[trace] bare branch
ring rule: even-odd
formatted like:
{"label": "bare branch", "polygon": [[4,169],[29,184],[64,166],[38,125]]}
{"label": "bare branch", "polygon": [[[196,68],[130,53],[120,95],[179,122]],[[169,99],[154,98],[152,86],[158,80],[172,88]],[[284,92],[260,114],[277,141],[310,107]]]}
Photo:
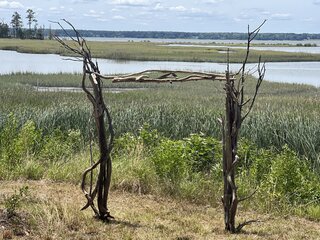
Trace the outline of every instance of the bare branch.
{"label": "bare branch", "polygon": [[251,194],[246,197],[239,199],[238,202],[241,202],[246,200],[250,198],[256,193],[258,189],[255,189]]}
{"label": "bare branch", "polygon": [[244,227],[253,223],[262,222],[261,220],[248,220],[250,221],[246,221],[238,225],[237,229],[236,227],[236,232],[239,233],[242,229]]}
{"label": "bare branch", "polygon": [[82,59],[75,57],[73,58],[62,58],[62,60],[71,61],[80,62],[84,61]]}
{"label": "bare branch", "polygon": [[266,70],[264,62],[261,67],[261,56],[259,58],[258,68],[258,72],[259,76],[257,80],[255,91],[254,95],[251,101],[251,103],[246,114],[242,117],[241,122],[243,122],[252,110],[254,104],[256,100],[257,95],[260,88],[262,82],[264,78]]}
{"label": "bare branch", "polygon": [[241,81],[239,81],[238,90],[240,86],[240,82],[243,84],[245,80],[245,68],[249,58],[250,50],[250,46],[251,42],[252,42],[259,32],[262,26],[265,24],[266,20],[264,20],[256,29],[251,32],[250,33],[249,24],[248,27],[248,34],[247,43],[246,54],[244,60],[242,64],[242,66],[239,70],[236,75],[238,75],[241,73],[240,77]]}

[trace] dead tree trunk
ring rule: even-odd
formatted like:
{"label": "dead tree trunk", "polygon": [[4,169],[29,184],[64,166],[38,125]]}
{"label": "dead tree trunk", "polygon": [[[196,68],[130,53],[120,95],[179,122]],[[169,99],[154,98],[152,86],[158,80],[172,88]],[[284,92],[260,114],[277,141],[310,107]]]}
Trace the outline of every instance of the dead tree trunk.
{"label": "dead tree trunk", "polygon": [[[92,104],[93,108],[93,115],[96,127],[99,147],[99,159],[95,162],[91,159],[92,166],[84,171],[82,179],[81,188],[87,200],[87,204],[81,209],[83,210],[89,207],[92,208],[97,218],[108,222],[112,217],[109,212],[108,207],[108,198],[111,179],[112,167],[111,156],[112,146],[113,148],[114,133],[111,116],[109,110],[104,101],[102,89],[102,83],[98,64],[93,62],[90,50],[87,45],[85,40],[80,35],[78,31],[74,28],[72,24],[65,20],[63,21],[68,24],[73,29],[76,36],[75,38],[69,35],[67,31],[65,32],[75,45],[72,46],[58,37],[54,37],[62,46],[81,57],[79,60],[83,62],[83,69],[82,88],[85,93]],[[93,181],[93,171],[98,168],[99,168],[97,179],[95,185]],[[90,172],[90,177],[89,190],[86,189],[87,176]],[[87,78],[93,91],[89,91],[86,85]],[[94,201],[97,196],[97,209],[95,206]],[[58,23],[63,30],[64,29],[60,23]],[[106,121],[108,125],[107,129],[105,125]]]}
{"label": "dead tree trunk", "polygon": [[223,168],[224,190],[224,194],[222,200],[224,208],[224,212],[225,230],[232,232],[236,232],[235,225],[235,219],[238,203],[237,189],[235,183],[235,166],[238,159],[236,153],[237,153],[238,135],[238,130],[241,124],[241,109],[237,103],[235,102],[233,97],[234,81],[230,79],[228,71],[226,77],[226,83],[225,87],[226,95],[225,118],[222,123],[223,130]]}
{"label": "dead tree trunk", "polygon": [[[252,32],[248,31],[247,52],[242,66],[237,75],[239,76],[237,80],[230,78],[229,61],[229,50],[228,53],[228,67],[226,73],[226,77],[225,92],[226,90],[225,117],[221,118],[222,127],[223,149],[223,169],[224,193],[222,197],[222,201],[224,210],[224,216],[225,230],[232,233],[238,232],[246,225],[256,221],[248,221],[243,223],[236,227],[235,223],[235,219],[237,211],[238,203],[251,197],[254,193],[247,197],[242,199],[238,199],[236,182],[235,181],[235,176],[236,166],[239,160],[237,153],[239,133],[242,123],[251,111],[255,101],[259,89],[265,73],[265,65],[260,64],[261,60],[260,57],[257,69],[259,75],[257,80],[255,92],[252,99],[245,100],[244,95],[246,75],[246,64],[248,60],[251,41],[254,39],[260,30],[261,26],[266,22],[264,21],[259,27]],[[247,105],[249,104],[247,111],[243,116],[242,113],[243,107]]]}

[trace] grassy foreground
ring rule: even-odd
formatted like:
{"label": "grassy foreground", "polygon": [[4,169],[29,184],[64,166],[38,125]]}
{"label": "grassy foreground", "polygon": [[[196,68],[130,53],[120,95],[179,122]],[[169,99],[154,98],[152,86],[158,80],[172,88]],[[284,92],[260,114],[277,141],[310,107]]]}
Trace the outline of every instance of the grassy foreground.
{"label": "grassy foreground", "polygon": [[[238,167],[237,181],[240,196],[247,196],[254,189],[258,189],[254,198],[240,206],[238,221],[260,218],[266,222],[246,228],[246,232],[236,236],[226,235],[223,231],[220,197],[222,192],[220,127],[216,120],[223,112],[224,94],[222,90],[223,83],[211,82],[159,85],[155,84],[135,85],[146,89],[117,94],[106,93],[107,104],[110,105],[117,135],[113,156],[112,191],[109,208],[119,221],[109,225],[99,223],[95,227],[91,211],[81,212],[77,211],[82,207],[83,199],[78,187],[74,185],[79,183],[83,169],[87,168],[89,159],[88,144],[88,120],[91,108],[83,93],[53,92],[39,92],[31,87],[38,82],[44,86],[78,86],[80,76],[68,74],[12,74],[0,77],[0,208],[10,209],[7,199],[24,184],[28,185],[30,190],[18,212],[18,222],[23,230],[21,234],[31,234],[23,238],[48,239],[103,239],[275,239],[316,239],[319,233],[320,199],[319,171],[320,167],[320,118],[319,89],[308,85],[286,84],[264,82],[254,110],[243,127],[238,151],[241,162]],[[254,79],[248,79],[248,96],[254,92]],[[5,221],[0,220],[0,224],[9,224],[0,209],[0,214]],[[94,144],[93,155],[97,158],[97,150]],[[8,182],[8,180],[23,180],[24,182]],[[10,230],[1,234],[12,236]],[[105,87],[111,87],[112,83],[106,83]],[[39,180],[34,183],[27,180]],[[65,193],[71,193],[70,198]]]}
{"label": "grassy foreground", "polygon": [[[23,239],[124,239],[174,239],[178,240],[205,239],[299,239],[319,239],[320,233],[320,224],[300,218],[287,216],[283,218],[271,215],[261,215],[255,212],[242,212],[246,219],[260,219],[262,223],[250,225],[240,235],[231,235],[223,231],[223,214],[220,208],[215,208],[208,206],[149,195],[138,195],[117,191],[112,191],[110,199],[110,209],[115,217],[113,223],[107,224],[95,220],[92,216],[92,212],[87,210],[82,212],[79,210],[85,202],[79,187],[75,185],[64,183],[54,183],[47,181],[31,181],[15,182],[1,181],[0,186],[0,239],[10,239],[14,238]],[[28,193],[24,200],[15,217],[15,222],[4,219],[2,210],[5,197],[10,195],[23,186],[28,186]]]}
{"label": "grassy foreground", "polygon": [[[96,42],[88,42],[93,56],[97,58],[102,58],[120,60],[166,61],[181,61],[204,62],[211,62],[226,63],[226,57],[225,53],[221,52],[222,48],[216,48],[212,47],[208,48],[190,47],[180,47],[167,46],[166,44],[147,42]],[[12,50],[27,53],[51,53],[63,55],[72,55],[72,54],[60,46],[56,41],[44,40],[30,40],[8,39],[0,39],[0,49],[5,50]],[[263,61],[270,62],[306,61],[320,61],[320,54],[295,53],[268,51],[258,51],[252,50],[250,55],[249,62],[257,62],[260,55],[263,56]],[[246,53],[245,49],[233,49],[230,53],[230,63],[241,63],[243,60]]]}

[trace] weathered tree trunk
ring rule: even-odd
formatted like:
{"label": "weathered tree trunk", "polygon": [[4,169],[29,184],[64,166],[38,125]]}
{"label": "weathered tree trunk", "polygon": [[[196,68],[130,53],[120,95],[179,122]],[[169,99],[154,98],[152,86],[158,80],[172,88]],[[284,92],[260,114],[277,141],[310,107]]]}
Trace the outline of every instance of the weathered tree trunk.
{"label": "weathered tree trunk", "polygon": [[[108,110],[105,105],[102,92],[101,83],[101,78],[96,74],[100,73],[99,69],[97,65],[90,62],[87,64],[87,59],[84,59],[84,75],[89,73],[89,77],[93,90],[93,94],[86,95],[91,101],[93,105],[94,111],[94,117],[96,125],[97,132],[99,145],[99,152],[100,156],[98,161],[99,165],[99,172],[96,187],[93,192],[89,195],[91,203],[90,204],[93,209],[98,217],[103,220],[109,220],[109,218],[113,218],[110,214],[108,210],[108,198],[111,179],[112,167],[111,156],[110,156],[113,144],[113,137],[114,135],[111,117]],[[97,199],[98,211],[94,209],[93,199],[95,198],[96,193],[98,194]],[[108,139],[105,123],[105,117],[107,117],[109,134],[109,142]],[[85,181],[86,171],[84,176],[83,184]],[[86,194],[86,192],[83,185],[83,190]],[[85,91],[88,93],[83,85]]]}
{"label": "weathered tree trunk", "polygon": [[223,168],[224,188],[224,192],[222,200],[224,208],[224,212],[225,230],[234,233],[236,230],[235,223],[235,219],[237,208],[238,203],[237,190],[235,180],[235,166],[237,162],[237,154],[238,128],[240,125],[239,116],[241,116],[241,110],[238,105],[235,101],[233,94],[234,82],[230,79],[229,72],[227,72],[226,77],[226,83],[225,87],[226,93],[226,98],[225,119],[223,122]]}
{"label": "weathered tree trunk", "polygon": [[[265,73],[265,64],[261,68],[260,64],[261,58],[259,60],[257,71],[259,75],[256,85],[256,88],[252,99],[244,100],[244,93],[246,74],[245,70],[249,55],[250,44],[260,30],[260,27],[264,24],[265,20],[259,27],[252,32],[250,32],[248,26],[248,33],[247,52],[242,67],[239,72],[241,74],[235,87],[235,79],[230,77],[229,62],[229,50],[228,53],[228,62],[226,74],[226,82],[225,86],[226,98],[225,116],[222,120],[223,155],[223,168],[224,190],[222,199],[224,210],[224,216],[225,230],[232,233],[239,232],[244,226],[256,221],[248,221],[241,224],[237,227],[235,225],[235,219],[237,211],[238,203],[251,197],[254,193],[247,197],[246,198],[238,199],[236,182],[235,181],[235,170],[239,159],[237,155],[237,152],[239,133],[242,123],[251,111],[255,101],[259,89]],[[246,104],[250,104],[246,113],[242,117],[242,109]]]}
{"label": "weathered tree trunk", "polygon": [[[91,206],[95,214],[99,219],[107,221],[113,218],[108,211],[108,200],[112,169],[111,154],[114,138],[114,134],[111,116],[103,98],[102,85],[98,64],[93,62],[90,50],[87,45],[86,41],[81,37],[78,31],[74,28],[72,24],[65,20],[64,20],[74,31],[76,37],[74,38],[66,32],[60,23],[58,23],[75,45],[76,46],[72,46],[58,37],[54,37],[62,46],[76,54],[82,58],[83,66],[82,88],[85,93],[92,104],[93,108],[93,115],[96,127],[99,146],[99,159],[95,162],[93,161],[91,153],[91,166],[83,172],[81,188],[87,200],[86,205],[81,209],[83,210]],[[93,181],[93,171],[99,167],[97,179],[95,185]],[[89,191],[86,190],[86,177],[90,173]],[[89,91],[86,85],[87,78],[93,91]],[[97,196],[97,209],[93,202]],[[106,122],[108,125],[108,129],[106,129]],[[91,150],[91,142],[90,144],[90,152]]]}
{"label": "weathered tree trunk", "polygon": [[106,139],[106,131],[104,121],[104,115],[106,115],[102,112],[95,120],[96,120],[96,124],[98,132],[99,145],[100,157],[99,162],[100,160],[100,166],[97,185],[98,195],[97,201],[98,205],[99,213],[99,218],[103,219],[108,216],[108,208],[107,203],[110,184],[111,174],[111,161],[110,154],[108,154],[108,147]]}

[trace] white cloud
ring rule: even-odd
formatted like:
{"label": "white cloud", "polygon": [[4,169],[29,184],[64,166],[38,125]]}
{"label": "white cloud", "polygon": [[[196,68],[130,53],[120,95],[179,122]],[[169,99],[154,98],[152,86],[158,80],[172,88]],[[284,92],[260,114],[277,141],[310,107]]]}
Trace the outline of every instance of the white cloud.
{"label": "white cloud", "polygon": [[42,12],[45,10],[43,8],[32,6],[27,6],[24,8],[29,9],[33,9],[36,13],[37,15],[38,12]]}
{"label": "white cloud", "polygon": [[6,1],[0,1],[0,8],[15,9],[20,9],[25,7],[19,2],[13,1],[12,2]]}
{"label": "white cloud", "polygon": [[52,13],[57,14],[61,14],[64,9],[65,11],[65,6],[61,6],[59,7],[50,7],[49,9]]}
{"label": "white cloud", "polygon": [[223,0],[203,0],[204,3],[214,4],[219,3],[225,1]]}
{"label": "white cloud", "polygon": [[101,17],[100,13],[98,13],[94,10],[89,10],[89,12],[88,13],[84,13],[83,16],[87,17],[100,18]]}
{"label": "white cloud", "polygon": [[103,15],[105,15],[105,12],[103,11],[98,12],[95,10],[91,9],[90,11],[89,9],[89,12],[83,14],[83,16],[88,17],[97,18],[97,20],[102,21],[104,21]]}
{"label": "white cloud", "polygon": [[96,20],[100,22],[105,22],[109,21],[109,19],[103,18],[97,18]]}
{"label": "white cloud", "polygon": [[253,15],[243,12],[241,12],[238,16],[233,19],[238,22],[241,21],[252,21],[253,19]]}
{"label": "white cloud", "polygon": [[165,9],[165,8],[161,3],[157,3],[155,7],[154,6],[154,10],[159,10],[157,11],[161,10],[160,11]]}
{"label": "white cloud", "polygon": [[288,13],[274,13],[276,14],[272,14],[270,17],[270,19],[277,20],[288,20],[292,19],[292,15]]}
{"label": "white cloud", "polygon": [[187,10],[184,6],[180,5],[179,6],[171,7],[169,7],[169,10],[172,11],[181,12],[185,12]]}
{"label": "white cloud", "polygon": [[112,0],[111,3],[116,5],[133,6],[142,6],[151,5],[150,0]]}
{"label": "white cloud", "polygon": [[96,0],[72,0],[72,3],[88,3],[98,1]]}
{"label": "white cloud", "polygon": [[113,16],[112,19],[119,20],[125,20],[126,18],[120,15],[115,15],[117,16]]}
{"label": "white cloud", "polygon": [[269,11],[264,10],[260,12],[262,13],[260,14],[267,16],[271,14]]}

